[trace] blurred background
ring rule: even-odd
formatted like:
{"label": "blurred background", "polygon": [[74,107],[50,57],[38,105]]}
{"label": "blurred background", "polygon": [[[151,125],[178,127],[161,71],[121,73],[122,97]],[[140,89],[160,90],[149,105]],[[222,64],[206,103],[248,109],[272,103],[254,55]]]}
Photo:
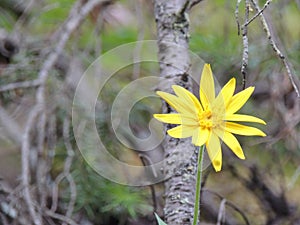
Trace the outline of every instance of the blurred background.
{"label": "blurred background", "polygon": [[[163,217],[163,183],[142,187],[133,187],[116,184],[100,176],[86,163],[77,147],[72,128],[72,103],[77,83],[84,72],[100,55],[123,44],[143,40],[155,40],[157,35],[152,2],[144,0],[112,1],[103,1],[93,7],[76,27],[69,32],[66,26],[89,1],[59,0],[0,0],[0,7],[0,224],[33,224],[29,213],[26,183],[25,165],[29,166],[29,192],[37,213],[45,224],[128,224],[155,224],[153,210]],[[251,99],[240,112],[257,116],[267,122],[267,126],[258,127],[267,133],[267,138],[239,137],[247,159],[243,161],[239,160],[224,146],[223,171],[216,174],[210,167],[205,171],[201,221],[210,224],[273,224],[300,224],[300,102],[291,84],[285,67],[270,45],[260,20],[256,18],[248,27],[249,57],[246,80],[246,86],[254,85],[256,89]],[[236,3],[228,0],[201,1],[190,11],[190,50],[210,64],[219,83],[223,86],[232,76],[237,79],[237,90],[243,89],[241,69],[243,46],[235,17]],[[124,68],[106,82],[99,96],[96,107],[97,129],[105,146],[114,157],[131,165],[142,165],[149,162],[138,152],[123,145],[115,135],[111,122],[111,111],[114,100],[122,89],[136,79],[160,74],[157,63],[139,63]],[[300,78],[300,1],[272,1],[264,12],[273,38],[281,52],[285,55],[295,77]],[[151,97],[137,102],[131,111],[129,122],[132,133],[141,138],[149,137],[150,131],[148,125],[153,113],[160,113],[160,99]],[[36,96],[40,83],[39,77],[53,51],[58,53],[52,67],[47,71],[48,77],[45,83],[44,112],[45,117],[34,118],[31,125],[27,121],[36,104]],[[163,150],[158,146],[150,155],[153,162],[163,158]],[[244,23],[245,3],[241,2],[238,12],[240,25]],[[24,162],[24,141],[27,137],[29,144],[28,163]],[[112,57],[106,61],[106,66],[114,67],[120,59]],[[132,54],[138,58],[140,49],[138,43]],[[250,7],[250,17],[255,16],[255,10]],[[61,41],[68,32],[65,43],[60,46]],[[265,2],[259,1],[261,8]]]}

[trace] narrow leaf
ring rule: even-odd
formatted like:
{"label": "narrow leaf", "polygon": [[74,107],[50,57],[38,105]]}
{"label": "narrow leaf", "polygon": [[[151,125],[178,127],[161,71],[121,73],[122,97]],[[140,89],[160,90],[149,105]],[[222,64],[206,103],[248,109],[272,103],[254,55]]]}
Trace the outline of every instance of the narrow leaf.
{"label": "narrow leaf", "polygon": [[154,213],[158,223],[158,225],[168,225],[163,221],[161,220],[159,216],[155,213]]}

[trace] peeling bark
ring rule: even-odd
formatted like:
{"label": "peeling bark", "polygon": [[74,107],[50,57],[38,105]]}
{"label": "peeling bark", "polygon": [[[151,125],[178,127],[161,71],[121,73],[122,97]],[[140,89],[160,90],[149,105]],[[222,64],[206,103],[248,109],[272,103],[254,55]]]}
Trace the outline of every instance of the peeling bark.
{"label": "peeling bark", "polygon": [[[188,14],[187,13],[189,1],[183,0],[155,0],[155,17],[157,25],[157,35],[159,52],[158,56],[160,63],[160,76],[164,78],[169,82],[160,85],[159,89],[166,92],[172,93],[171,85],[175,84],[183,87],[191,91],[192,87],[192,83],[188,73],[190,66],[189,52],[188,48],[189,38],[188,32],[189,28]],[[190,139],[176,139],[166,135],[164,146],[166,163],[164,168],[164,172],[169,179],[165,181],[165,206],[164,208],[165,222],[170,225],[191,225],[193,218],[193,214],[195,190],[194,190],[196,178],[197,155]],[[165,102],[163,105],[163,113],[169,113],[174,111]],[[166,130],[171,128],[171,125],[166,125]]]}

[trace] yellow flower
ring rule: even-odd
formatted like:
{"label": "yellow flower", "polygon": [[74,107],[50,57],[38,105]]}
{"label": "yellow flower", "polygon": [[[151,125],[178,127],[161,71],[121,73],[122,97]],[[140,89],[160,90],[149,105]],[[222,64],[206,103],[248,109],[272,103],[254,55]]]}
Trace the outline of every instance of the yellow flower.
{"label": "yellow flower", "polygon": [[154,118],[162,122],[179,125],[167,131],[170,136],[176,138],[183,138],[192,137],[192,143],[197,146],[206,145],[207,152],[215,170],[220,172],[222,164],[222,155],[220,139],[241,159],[245,159],[243,151],[239,143],[234,134],[250,136],[254,135],[261,136],[266,136],[266,134],[257,128],[236,123],[237,122],[253,122],[267,124],[262,120],[254,116],[239,114],[236,113],[246,102],[254,91],[254,87],[250,87],[234,95],[236,81],[234,77],[223,87],[217,97],[215,97],[215,91],[213,75],[209,64],[205,64],[202,73],[200,84],[200,102],[192,93],[180,86],[174,85],[172,87],[177,96],[164,92],[158,91],[157,94],[167,102],[167,103],[179,113],[163,114],[154,114]]}

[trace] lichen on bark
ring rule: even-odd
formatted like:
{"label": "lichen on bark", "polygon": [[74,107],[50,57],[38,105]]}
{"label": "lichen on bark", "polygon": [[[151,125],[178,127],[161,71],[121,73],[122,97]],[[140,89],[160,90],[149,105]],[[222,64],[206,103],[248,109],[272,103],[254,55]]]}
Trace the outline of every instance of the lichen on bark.
{"label": "lichen on bark", "polygon": [[[174,84],[182,86],[191,91],[192,87],[192,81],[189,75],[190,62],[189,53],[189,23],[187,11],[187,0],[155,0],[154,5],[155,17],[157,26],[158,56],[160,64],[160,76],[167,80],[167,85],[160,85],[159,90],[172,93],[171,86]],[[195,185],[197,162],[197,155],[190,139],[175,139],[166,135],[164,146],[166,163],[164,169],[165,175],[170,178],[165,181],[165,205],[164,210],[165,222],[170,225],[190,225],[193,220],[193,212],[195,191],[194,189]],[[163,113],[175,112],[165,102],[162,109]],[[166,125],[166,130],[170,128],[170,125]]]}

